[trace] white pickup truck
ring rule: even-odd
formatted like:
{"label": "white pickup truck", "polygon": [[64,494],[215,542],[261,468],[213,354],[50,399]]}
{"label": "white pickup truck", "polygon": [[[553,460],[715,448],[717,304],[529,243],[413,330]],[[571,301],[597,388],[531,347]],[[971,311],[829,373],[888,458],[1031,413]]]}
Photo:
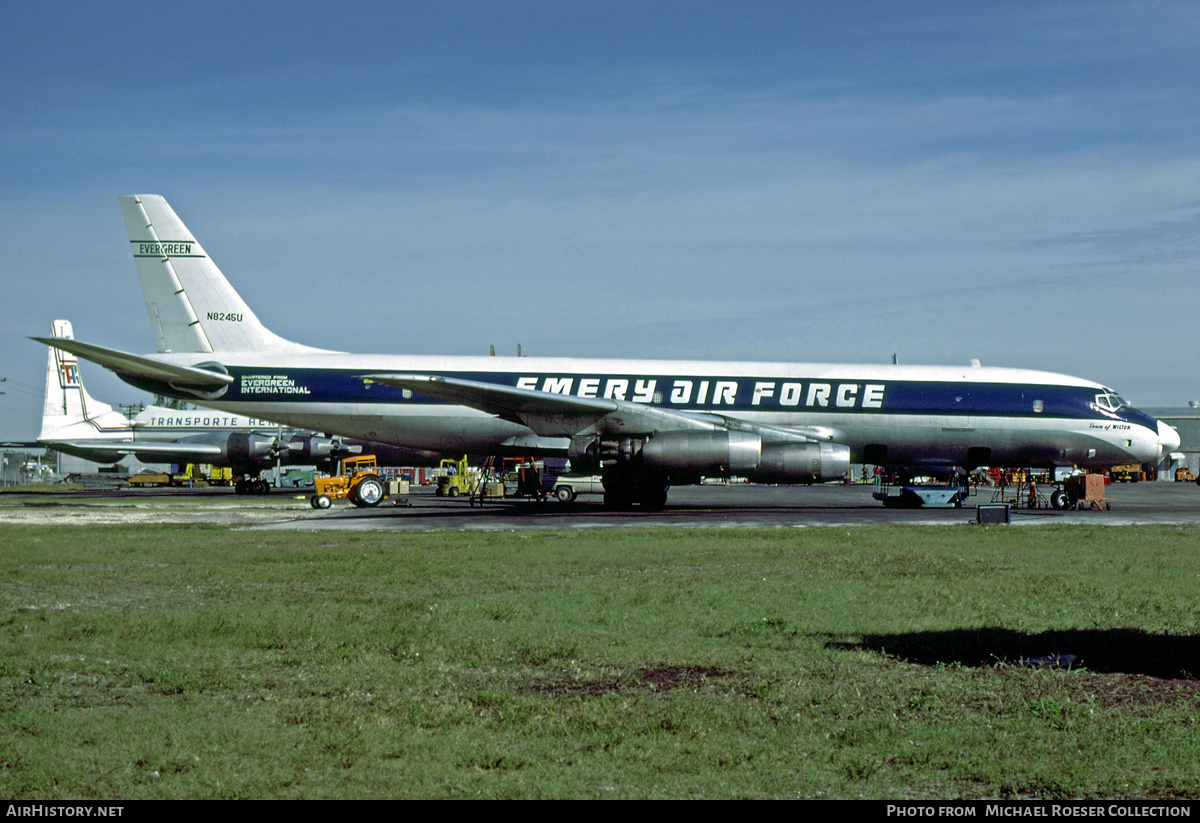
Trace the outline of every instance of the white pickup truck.
{"label": "white pickup truck", "polygon": [[571,502],[580,494],[603,494],[604,490],[601,477],[597,475],[560,475],[554,478],[553,488],[551,492],[555,498],[561,502]]}

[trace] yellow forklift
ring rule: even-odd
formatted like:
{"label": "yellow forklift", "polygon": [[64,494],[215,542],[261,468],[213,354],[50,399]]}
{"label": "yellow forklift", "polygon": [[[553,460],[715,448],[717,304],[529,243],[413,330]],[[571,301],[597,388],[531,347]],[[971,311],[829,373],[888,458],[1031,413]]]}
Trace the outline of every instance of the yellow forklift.
{"label": "yellow forklift", "polygon": [[377,460],[373,454],[339,459],[337,475],[327,477],[318,477],[314,479],[314,491],[309,504],[315,509],[328,509],[334,500],[347,498],[355,505],[361,507],[376,507],[386,496],[386,485],[378,473]]}
{"label": "yellow forklift", "polygon": [[472,492],[472,485],[468,471],[468,458],[466,454],[460,460],[444,459],[439,462],[439,467],[444,471],[437,479],[436,496],[443,496],[456,497],[461,494],[468,495]]}

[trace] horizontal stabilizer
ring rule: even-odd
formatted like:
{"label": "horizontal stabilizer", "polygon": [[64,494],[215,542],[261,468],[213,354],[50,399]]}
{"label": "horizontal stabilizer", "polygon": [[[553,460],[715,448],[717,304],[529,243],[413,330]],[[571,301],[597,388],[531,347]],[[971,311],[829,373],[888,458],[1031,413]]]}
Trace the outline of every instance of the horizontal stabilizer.
{"label": "horizontal stabilizer", "polygon": [[229,375],[200,368],[166,363],[145,357],[69,339],[49,337],[31,337],[30,339],[70,353],[111,370],[122,376],[168,382],[172,385],[197,389],[213,390],[234,383],[234,378]]}

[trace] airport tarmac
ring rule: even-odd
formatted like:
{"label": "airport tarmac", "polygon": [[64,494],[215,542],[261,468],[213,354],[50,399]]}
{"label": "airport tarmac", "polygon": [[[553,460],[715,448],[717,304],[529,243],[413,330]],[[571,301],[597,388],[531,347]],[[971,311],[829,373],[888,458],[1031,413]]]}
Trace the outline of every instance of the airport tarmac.
{"label": "airport tarmac", "polygon": [[[105,523],[206,523],[279,530],[504,530],[640,527],[695,528],[836,526],[894,524],[961,525],[975,521],[977,505],[994,503],[994,489],[983,488],[961,509],[889,509],[872,499],[870,486],[738,486],[673,487],[666,509],[657,512],[605,511],[599,495],[583,495],[575,502],[507,500],[472,506],[463,498],[437,498],[430,487],[418,489],[404,501],[385,500],[377,509],[360,509],[341,501],[325,512],[311,509],[307,493],[298,490],[278,491],[265,496],[237,496],[227,489],[185,490],[181,489],[32,495],[0,494],[0,523],[79,525]],[[1156,482],[1107,486],[1110,510],[1059,511],[1049,508],[1012,508],[1012,525],[1083,523],[1097,525],[1166,524],[1200,524],[1200,487],[1189,483]]]}

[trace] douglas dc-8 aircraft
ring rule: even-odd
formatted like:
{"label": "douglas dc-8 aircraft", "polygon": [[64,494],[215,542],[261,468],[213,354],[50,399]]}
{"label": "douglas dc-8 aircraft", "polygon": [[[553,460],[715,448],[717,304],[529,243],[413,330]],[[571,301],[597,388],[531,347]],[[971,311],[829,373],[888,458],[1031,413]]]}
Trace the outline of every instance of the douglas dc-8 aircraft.
{"label": "douglas dc-8 aircraft", "polygon": [[735,474],[758,481],[788,483],[841,479],[852,461],[891,466],[963,467],[1098,467],[1155,460],[1179,444],[1176,431],[1126,404],[1115,392],[1097,383],[1058,374],[1003,368],[497,357],[356,355],[313,348],[282,339],[265,328],[161,196],[122,196],[121,203],[158,353],[136,355],[81,342],[34,338],[109,368],[135,386],[223,410],[321,431],[451,454],[551,453],[570,457],[575,471],[601,470],[608,506],[661,508],[670,485],[695,483],[703,476]]}
{"label": "douglas dc-8 aircraft", "polygon": [[[270,421],[207,410],[181,410],[150,406],[131,418],[90,396],[83,385],[74,354],[51,347],[48,360],[40,445],[102,464],[116,463],[130,454],[145,463],[206,463],[229,467],[246,478],[236,481],[237,492],[266,493],[268,485],[257,473],[276,464],[313,465],[328,464],[345,455],[366,450],[400,462],[392,465],[436,464],[439,455],[338,440],[311,434],[290,433],[285,440]],[[52,325],[53,338],[58,341],[73,339],[71,322],[57,319]]]}

